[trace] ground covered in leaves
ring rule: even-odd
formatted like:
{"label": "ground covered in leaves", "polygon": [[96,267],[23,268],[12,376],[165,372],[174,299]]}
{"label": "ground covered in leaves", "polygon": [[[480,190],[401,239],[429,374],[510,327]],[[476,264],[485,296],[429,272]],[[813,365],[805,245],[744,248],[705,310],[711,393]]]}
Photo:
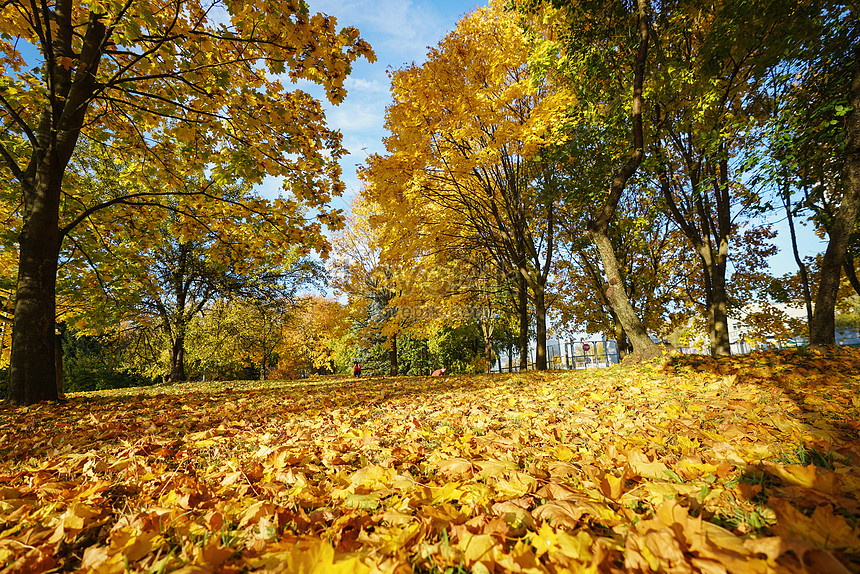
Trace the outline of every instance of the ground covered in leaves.
{"label": "ground covered in leaves", "polygon": [[0,407],[0,572],[379,572],[704,572],[848,572],[860,570],[860,351],[842,349],[822,354],[813,350],[783,351],[721,359],[683,357],[649,365],[571,372],[435,378],[340,378],[295,382],[213,383],[73,395],[67,403],[18,408]]}

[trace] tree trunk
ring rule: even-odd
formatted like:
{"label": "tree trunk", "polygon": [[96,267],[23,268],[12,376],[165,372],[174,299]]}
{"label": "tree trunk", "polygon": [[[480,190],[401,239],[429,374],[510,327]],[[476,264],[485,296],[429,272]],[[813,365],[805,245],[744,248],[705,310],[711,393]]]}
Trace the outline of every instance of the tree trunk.
{"label": "tree trunk", "polygon": [[397,335],[391,335],[391,347],[389,352],[390,364],[390,376],[397,376],[398,372],[397,342]]}
{"label": "tree trunk", "polygon": [[623,327],[615,317],[616,327],[616,346],[618,354],[618,359],[620,363],[628,354],[630,350],[628,339]]}
{"label": "tree trunk", "polygon": [[786,211],[786,215],[789,228],[793,255],[799,271],[804,298],[807,316],[807,335],[811,332],[811,327],[813,320],[813,311],[811,294],[807,267],[803,261],[798,248],[796,231],[791,206],[790,190],[788,189],[787,174],[785,177],[786,187],[783,191],[783,201]]}
{"label": "tree trunk", "polygon": [[607,279],[606,295],[611,304],[613,311],[622,325],[634,349],[633,355],[640,360],[648,360],[661,355],[661,348],[651,340],[638,316],[630,303],[618,270],[618,262],[608,234],[608,228],[627,182],[640,167],[644,153],[644,140],[642,120],[642,93],[650,33],[647,0],[638,0],[638,25],[640,36],[640,42],[634,64],[634,79],[632,99],[632,123],[633,149],[627,161],[612,178],[608,197],[601,210],[599,217],[588,225],[588,230],[598,249]]}
{"label": "tree trunk", "polygon": [[[72,24],[72,2],[57,2],[54,7],[51,32],[43,41],[50,42],[53,59],[43,64],[44,85],[50,86],[48,101],[42,110],[28,167],[15,174],[21,185],[23,193],[23,224],[19,239],[19,265],[10,361],[10,378],[6,401],[15,404],[30,404],[43,400],[57,400],[56,368],[54,358],[56,342],[54,331],[56,316],[56,275],[63,234],[59,228],[59,211],[62,179],[77,142],[95,85],[96,74],[105,42],[107,29],[100,16],[92,13],[86,27],[75,30]],[[58,65],[64,57],[80,63],[74,68]],[[72,45],[77,31],[82,42],[77,54]]]}
{"label": "tree trunk", "polygon": [[842,267],[851,286],[857,295],[860,295],[860,279],[857,274],[855,265],[856,265],[854,257],[850,249],[848,249],[844,258]]}
{"label": "tree trunk", "polygon": [[853,107],[846,117],[846,151],[844,163],[844,189],[842,201],[829,231],[830,238],[821,265],[821,276],[813,314],[810,343],[814,345],[835,345],[835,307],[839,285],[842,264],[851,234],[854,229],[860,204],[860,44],[855,49],[854,69],[848,103]]}
{"label": "tree trunk", "polygon": [[184,365],[184,336],[177,336],[173,342],[171,347],[170,362],[170,383],[184,382],[186,379],[186,375]]}
{"label": "tree trunk", "polygon": [[640,360],[649,360],[662,354],[660,347],[651,340],[638,316],[630,303],[626,293],[619,273],[617,261],[609,236],[601,230],[593,229],[590,231],[593,239],[598,248],[607,278],[608,286],[605,293],[606,297],[611,303],[613,311],[633,347],[633,357]]}
{"label": "tree trunk", "polygon": [[728,330],[727,311],[727,297],[725,281],[725,264],[715,266],[715,273],[711,274],[711,287],[707,301],[709,334],[713,356],[731,356],[731,350]]}
{"label": "tree trunk", "polygon": [[534,294],[536,321],[536,352],[535,369],[540,371],[547,370],[547,355],[546,351],[547,339],[546,316],[545,293],[543,285],[537,285]]}
{"label": "tree trunk", "polygon": [[29,213],[25,213],[25,222],[19,238],[20,253],[12,336],[12,344],[10,360],[10,379],[7,394],[7,401],[12,404],[32,404],[40,401],[57,399],[56,368],[54,360],[44,358],[55,358],[56,280],[61,239],[58,227],[59,215],[60,180],[46,164],[39,174],[46,176],[33,190]]}
{"label": "tree trunk", "polygon": [[526,283],[524,277],[518,277],[516,280],[519,310],[519,335],[518,339],[520,356],[519,359],[519,370],[522,372],[528,370],[529,346],[529,339],[528,296]]}

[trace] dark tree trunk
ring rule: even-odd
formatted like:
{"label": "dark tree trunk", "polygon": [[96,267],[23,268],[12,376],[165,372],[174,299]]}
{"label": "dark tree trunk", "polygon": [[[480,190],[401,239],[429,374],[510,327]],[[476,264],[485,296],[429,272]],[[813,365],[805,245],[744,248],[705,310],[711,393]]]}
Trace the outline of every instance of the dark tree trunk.
{"label": "dark tree trunk", "polygon": [[55,326],[56,314],[55,307],[56,279],[61,239],[58,227],[60,187],[60,179],[48,165],[44,169],[46,179],[32,191],[33,199],[19,238],[20,253],[12,336],[12,344],[10,360],[10,380],[7,393],[7,401],[12,404],[31,404],[45,400],[54,400],[58,399],[55,360],[44,360],[55,357]]}
{"label": "dark tree trunk", "polygon": [[854,69],[849,98],[849,102],[852,108],[846,119],[846,151],[844,163],[844,189],[842,201],[829,231],[829,242],[821,264],[821,277],[814,309],[810,340],[812,345],[835,345],[835,307],[840,280],[841,268],[851,235],[854,229],[860,204],[860,44],[854,51]]}
{"label": "dark tree trunk", "polygon": [[[13,404],[30,404],[43,400],[57,400],[57,387],[55,358],[56,276],[61,245],[64,232],[59,229],[59,209],[63,176],[76,146],[94,88],[97,69],[104,49],[107,29],[100,15],[91,14],[88,24],[77,31],[82,37],[79,53],[72,47],[76,32],[72,24],[72,1],[55,2],[51,22],[51,34],[42,38],[42,54],[52,54],[54,59],[46,58],[42,72],[45,85],[49,87],[47,103],[41,113],[28,166],[24,170],[11,161],[12,172],[21,185],[23,193],[23,224],[19,239],[19,263],[10,362],[10,378],[6,401]],[[64,58],[79,62],[73,69],[58,64]]]}
{"label": "dark tree trunk", "polygon": [[720,263],[711,267],[713,274],[709,273],[710,285],[707,295],[707,304],[709,335],[713,356],[726,356],[731,355],[730,339],[727,326],[727,295],[725,281],[725,263]]}
{"label": "dark tree trunk", "polygon": [[397,342],[397,335],[391,335],[391,345],[389,353],[390,363],[390,376],[397,376],[398,372]]}
{"label": "dark tree trunk", "polygon": [[847,250],[843,262],[843,269],[850,284],[857,295],[860,295],[860,278],[858,278],[855,265],[855,261],[853,253],[849,250]]}
{"label": "dark tree trunk", "polygon": [[616,344],[619,362],[623,360],[628,354],[630,350],[629,343],[627,336],[623,328],[615,318],[616,326]]}
{"label": "dark tree trunk", "polygon": [[170,362],[170,383],[186,382],[186,375],[184,363],[184,355],[185,351],[184,346],[184,336],[177,336],[173,342],[171,347]]}
{"label": "dark tree trunk", "polygon": [[535,370],[547,370],[547,355],[546,351],[547,339],[546,316],[545,293],[543,285],[538,285],[535,291],[534,295],[536,322],[536,328],[535,332],[536,338],[536,349]]}
{"label": "dark tree trunk", "polygon": [[487,375],[491,372],[494,361],[493,359],[492,336],[494,328],[492,324],[489,323],[489,317],[482,322],[482,330],[484,341],[484,350],[486,370]]}
{"label": "dark tree trunk", "polygon": [[529,346],[529,337],[528,296],[526,283],[524,277],[518,277],[516,281],[518,298],[519,320],[519,334],[518,338],[519,352],[519,370],[522,372],[528,370]]}
{"label": "dark tree trunk", "polygon": [[[714,171],[714,191],[717,198],[717,224],[716,229],[718,242],[715,249],[709,243],[708,272],[710,279],[710,287],[707,291],[708,305],[708,318],[712,351],[713,356],[730,356],[731,351],[728,327],[726,277],[729,238],[731,231],[728,162],[726,158],[720,158]],[[720,152],[725,148],[721,143]]]}

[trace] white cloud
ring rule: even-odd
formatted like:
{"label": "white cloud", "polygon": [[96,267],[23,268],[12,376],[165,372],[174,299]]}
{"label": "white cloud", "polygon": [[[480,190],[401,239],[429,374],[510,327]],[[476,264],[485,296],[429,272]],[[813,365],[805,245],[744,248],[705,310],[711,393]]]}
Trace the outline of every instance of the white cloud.
{"label": "white cloud", "polygon": [[354,62],[352,74],[346,81],[347,97],[339,106],[329,106],[319,87],[303,82],[298,85],[323,101],[329,127],[342,131],[344,138],[344,146],[350,153],[341,159],[342,179],[347,188],[343,199],[334,199],[334,207],[347,207],[351,197],[360,190],[360,182],[356,175],[356,165],[363,163],[370,154],[384,151],[382,140],[387,134],[384,129],[385,108],[390,102],[386,69],[398,69],[413,62],[420,63],[425,60],[428,47],[436,45],[446,33],[454,29],[460,16],[476,7],[477,0],[308,0],[311,12],[322,12],[337,18],[338,27],[352,26],[358,28],[362,37],[372,45],[378,60],[372,64],[362,59]]}
{"label": "white cloud", "polygon": [[378,129],[382,127],[384,119],[383,113],[379,109],[379,105],[357,105],[347,100],[339,106],[329,110],[327,114],[328,123],[331,127],[339,129],[345,134],[352,132]]}
{"label": "white cloud", "polygon": [[387,66],[399,67],[407,63],[424,60],[428,46],[435,45],[449,31],[453,29],[459,15],[472,9],[476,3],[453,0],[446,2],[399,0],[356,1],[352,0],[309,0],[311,10],[323,12],[336,17],[340,26],[355,26],[361,31],[361,35],[370,42],[382,62]]}
{"label": "white cloud", "polygon": [[384,93],[388,91],[388,83],[375,79],[370,79],[351,76],[346,79],[345,85],[349,93],[358,92]]}

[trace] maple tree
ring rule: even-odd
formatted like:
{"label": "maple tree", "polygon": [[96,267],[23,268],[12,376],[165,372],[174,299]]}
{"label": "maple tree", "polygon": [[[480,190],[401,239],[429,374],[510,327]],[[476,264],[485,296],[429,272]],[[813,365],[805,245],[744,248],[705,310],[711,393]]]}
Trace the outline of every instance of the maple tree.
{"label": "maple tree", "polygon": [[[659,203],[643,189],[650,181],[634,181],[621,201],[612,226],[608,231],[619,264],[620,276],[631,303],[648,331],[665,338],[678,326],[692,319],[695,303],[701,287],[684,239],[661,212]],[[615,339],[621,359],[630,351],[623,325],[614,314],[611,302],[605,294],[608,286],[599,264],[600,258],[585,229],[585,224],[594,214],[585,206],[580,206],[563,219],[559,243],[563,255],[556,264],[559,298],[557,322],[575,333],[601,333],[609,339]]]}
{"label": "maple tree", "polygon": [[[819,115],[822,110],[807,111],[809,101],[803,105],[791,80],[794,76],[791,65],[786,65],[772,69],[764,92],[770,96],[763,100],[770,116],[765,123],[765,157],[758,159],[759,170],[756,179],[773,185],[783,207],[789,231],[792,254],[798,269],[801,290],[800,295],[807,314],[807,337],[813,321],[812,292],[809,276],[809,269],[800,253],[797,230],[806,203],[816,211],[810,196],[809,171],[816,171],[818,185],[829,186],[839,180],[831,174],[824,176],[825,166],[832,167],[837,158],[832,149],[811,161],[815,149],[820,150],[829,139],[832,144],[833,139],[816,134],[815,145],[805,146],[811,143],[810,138],[802,137],[804,130],[799,127],[807,118]],[[803,193],[807,199],[798,201],[793,197],[798,193]],[[825,192],[821,197],[833,195]]]}
{"label": "maple tree", "polygon": [[[644,157],[646,170],[659,176],[665,208],[689,240],[701,262],[704,302],[713,353],[729,354],[727,318],[732,302],[727,271],[731,245],[744,245],[735,236],[742,228],[745,215],[768,207],[759,195],[747,186],[750,171],[762,169],[753,158],[767,128],[762,129],[764,103],[771,95],[763,81],[777,66],[806,70],[805,59],[811,54],[825,62],[853,33],[850,8],[814,5],[806,2],[747,5],[728,2],[702,6],[697,3],[649,6],[645,3],[597,3],[585,1],[518,2],[524,12],[536,13],[552,23],[556,36],[542,41],[532,55],[533,65],[545,76],[562,75],[572,82],[577,99],[569,112],[567,149],[571,150],[570,163],[577,162],[576,153],[590,148],[582,139],[597,136],[602,144],[614,150],[616,164],[625,165],[613,183],[607,175],[596,180],[608,188],[603,194],[583,191],[592,201],[597,197],[606,210],[594,219],[591,229],[596,230],[605,274],[612,274],[619,285],[623,284],[607,229],[628,179],[639,170]],[[622,298],[614,304],[632,312],[625,314],[632,326],[639,322],[624,293],[610,284],[606,292]],[[638,39],[631,30],[632,18],[623,16],[637,10],[640,15],[647,12],[653,25],[649,31],[640,16]],[[634,139],[632,150],[624,150],[617,139],[623,126]],[[632,89],[634,95],[631,101],[616,97],[620,90]],[[835,25],[829,35],[818,28],[824,21]],[[654,36],[650,50],[645,32]],[[643,330],[642,345],[651,346]],[[816,40],[827,35],[840,40]],[[806,26],[811,17],[816,25]],[[642,122],[642,110],[649,120]]]}
{"label": "maple tree", "polygon": [[[791,187],[799,188],[804,194],[803,206],[812,211],[811,220],[826,231],[829,241],[821,266],[823,271],[813,306],[808,302],[810,338],[818,344],[834,344],[834,310],[839,298],[840,275],[844,272],[856,289],[860,289],[855,267],[857,202],[858,122],[853,110],[857,109],[860,80],[857,51],[860,41],[856,24],[856,7],[850,4],[833,3],[822,6],[808,18],[798,40],[802,53],[784,74],[786,87],[778,92],[773,112],[781,126],[775,132],[782,137],[772,139],[772,155],[787,196]],[[809,301],[812,297],[805,286],[804,297]],[[798,257],[801,275],[807,273]]]}
{"label": "maple tree", "polygon": [[379,228],[374,227],[373,220],[377,213],[376,206],[359,195],[352,200],[346,227],[333,238],[334,247],[339,256],[333,262],[333,286],[336,291],[347,296],[349,300],[350,316],[355,325],[357,338],[366,346],[378,339],[382,339],[389,361],[389,373],[395,376],[398,372],[397,338],[404,328],[403,317],[398,317],[397,311],[389,306],[396,296],[400,287],[398,280],[399,270],[396,265],[385,257],[380,246],[382,239]]}
{"label": "maple tree", "polygon": [[[851,55],[842,64],[851,71],[850,87],[847,98],[850,109],[845,116],[844,128],[845,134],[845,147],[843,163],[843,194],[838,210],[828,231],[829,241],[822,262],[821,279],[815,301],[813,320],[810,331],[810,341],[815,344],[835,344],[835,308],[841,271],[851,235],[855,229],[857,217],[860,212],[860,41],[856,36],[856,28],[853,34],[846,34],[849,40],[847,47]],[[856,27],[857,7],[849,3],[845,8]],[[846,38],[837,36],[836,49],[845,48]],[[824,43],[827,47],[832,49],[832,45]]]}
{"label": "maple tree", "polygon": [[259,299],[247,301],[240,305],[231,304],[232,342],[230,355],[240,358],[248,357],[252,363],[259,365],[260,379],[294,379],[307,376],[313,373],[334,373],[337,367],[339,346],[349,327],[347,310],[338,302],[315,295],[303,295],[288,301],[283,301],[279,304],[271,300],[263,304]]}
{"label": "maple tree", "polygon": [[[733,236],[738,232],[740,218],[761,204],[761,197],[743,183],[743,167],[738,159],[759,142],[747,136],[758,120],[759,93],[767,77],[763,72],[778,64],[790,39],[790,29],[799,23],[796,6],[783,7],[785,17],[776,26],[770,6],[757,6],[752,10],[742,6],[727,3],[703,9],[697,6],[679,7],[664,15],[676,28],[668,27],[662,35],[655,73],[656,83],[651,103],[659,115],[659,133],[654,154],[657,159],[661,190],[669,212],[694,248],[701,262],[708,327],[712,353],[730,354],[728,326],[730,295],[727,289],[728,267]],[[673,71],[684,68],[688,72],[680,77]],[[750,39],[740,44],[735,41],[738,36]]]}
{"label": "maple tree", "polygon": [[[252,185],[267,175],[285,178],[282,224],[311,246],[321,245],[320,223],[336,223],[339,214],[325,207],[331,195],[342,192],[337,161],[342,153],[339,133],[326,129],[320,104],[303,91],[287,91],[279,75],[321,83],[329,100],[337,104],[345,95],[343,82],[355,57],[373,58],[372,52],[353,27],[337,31],[334,18],[310,13],[305,1],[295,0],[271,7],[263,3],[225,1],[207,4],[189,0],[166,5],[155,2],[90,5],[67,0],[39,4],[11,1],[0,6],[4,75],[0,84],[3,126],[0,154],[6,178],[15,180],[21,204],[18,271],[8,400],[20,403],[56,398],[53,365],[37,358],[53,354],[54,300],[57,262],[63,241],[79,222],[96,211],[119,203],[138,208],[142,215],[186,173],[208,172],[223,177],[242,176]],[[158,195],[139,195],[108,201],[85,196],[63,181],[80,138],[110,146],[111,154],[142,165],[163,184]],[[304,205],[318,208],[317,221],[305,221],[299,210]],[[60,217],[60,205],[76,210],[67,217]]]}
{"label": "maple tree", "polygon": [[[264,299],[258,298],[233,301],[230,307],[233,330],[231,334],[234,344],[231,355],[257,367],[261,381],[269,378],[268,371],[281,364],[277,351],[285,344],[286,335],[284,325],[289,319],[291,308],[295,303],[284,297],[272,297]],[[297,369],[291,369],[289,373],[296,373]]]}
{"label": "maple tree", "polygon": [[624,2],[601,3],[570,1],[524,1],[515,3],[523,13],[538,15],[537,20],[549,22],[553,32],[540,43],[531,58],[531,63],[543,77],[563,77],[574,92],[569,104],[567,121],[574,136],[582,126],[601,126],[624,125],[627,142],[616,151],[615,163],[606,165],[595,186],[599,191],[589,194],[597,198],[601,207],[587,226],[588,232],[597,247],[608,283],[605,294],[634,349],[636,355],[646,360],[659,355],[662,351],[649,337],[624,288],[618,262],[608,231],[627,183],[640,167],[645,151],[643,124],[643,90],[652,31],[649,21],[653,16],[647,0],[640,0],[632,8]]}
{"label": "maple tree", "polygon": [[[142,356],[148,357],[147,371],[159,364],[165,345],[169,359],[163,375],[166,381],[185,381],[185,355],[190,323],[216,298],[237,297],[267,301],[293,296],[300,287],[313,284],[320,275],[318,265],[300,257],[302,250],[277,219],[284,214],[278,202],[267,202],[256,196],[244,181],[222,182],[204,176],[188,174],[174,197],[159,204],[163,214],[160,219],[140,219],[137,209],[123,205],[91,214],[68,239],[71,248],[63,251],[59,275],[60,309],[75,320],[77,328],[94,332],[135,330]],[[128,168],[87,148],[72,162],[71,180],[104,196],[132,194],[131,186],[147,194],[158,194],[157,183],[122,183]]]}
{"label": "maple tree", "polygon": [[[380,206],[389,242],[385,251],[395,258],[428,257],[452,242],[458,250],[470,245],[493,257],[495,266],[513,280],[518,293],[523,333],[527,337],[527,297],[530,293],[535,308],[536,368],[546,369],[546,293],[555,247],[555,204],[560,193],[551,164],[543,161],[538,152],[554,140],[553,123],[561,117],[569,95],[549,83],[534,86],[527,66],[528,42],[514,15],[505,11],[498,1],[461,19],[455,30],[429,51],[427,62],[393,72],[391,88],[395,101],[386,112],[386,126],[392,135],[386,139],[386,155],[372,155],[361,175],[366,184],[363,195]],[[526,357],[524,340],[520,357]]]}
{"label": "maple tree", "polygon": [[316,295],[306,295],[297,299],[290,319],[286,324],[288,344],[279,348],[279,370],[284,368],[283,362],[290,358],[304,370],[309,373],[319,373],[324,374],[337,372],[339,365],[345,367],[346,362],[338,355],[344,352],[344,341],[349,329],[347,308],[338,301]]}

